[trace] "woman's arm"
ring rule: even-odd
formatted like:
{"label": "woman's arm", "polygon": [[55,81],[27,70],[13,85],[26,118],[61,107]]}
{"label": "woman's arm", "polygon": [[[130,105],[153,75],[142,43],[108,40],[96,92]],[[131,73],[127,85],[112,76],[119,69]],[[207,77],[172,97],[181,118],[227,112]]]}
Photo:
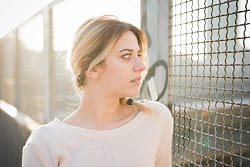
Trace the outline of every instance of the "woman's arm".
{"label": "woman's arm", "polygon": [[52,164],[48,157],[43,150],[44,149],[39,148],[35,145],[31,144],[26,144],[23,149],[22,160],[22,167],[52,167]]}
{"label": "woman's arm", "polygon": [[164,111],[163,117],[164,117],[161,137],[157,153],[156,166],[157,167],[172,167],[172,151],[171,153],[172,145],[173,125],[173,118],[171,114],[171,113],[167,107],[164,107],[166,111]]}

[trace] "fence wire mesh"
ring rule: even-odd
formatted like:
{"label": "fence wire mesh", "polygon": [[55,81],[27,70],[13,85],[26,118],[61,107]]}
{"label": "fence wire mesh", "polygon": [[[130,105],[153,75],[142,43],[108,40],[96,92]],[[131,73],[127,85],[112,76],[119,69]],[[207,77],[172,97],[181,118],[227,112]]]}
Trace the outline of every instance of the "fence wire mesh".
{"label": "fence wire mesh", "polygon": [[241,167],[250,166],[250,2],[243,0],[215,0],[211,1],[187,0],[170,1],[170,33],[169,82],[169,105],[172,111],[175,123],[173,149],[173,156],[174,166],[210,166]]}

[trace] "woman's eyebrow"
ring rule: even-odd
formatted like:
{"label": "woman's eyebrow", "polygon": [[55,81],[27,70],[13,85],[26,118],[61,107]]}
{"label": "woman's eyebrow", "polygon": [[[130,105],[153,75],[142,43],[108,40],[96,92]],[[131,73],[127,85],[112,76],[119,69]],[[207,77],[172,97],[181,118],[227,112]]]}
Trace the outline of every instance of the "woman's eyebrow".
{"label": "woman's eyebrow", "polygon": [[[118,52],[128,51],[132,52],[136,50],[130,49],[123,49]],[[141,50],[136,51],[139,52],[141,52]]]}
{"label": "woman's eyebrow", "polygon": [[134,50],[130,49],[123,49],[118,52],[128,51],[132,52]]}

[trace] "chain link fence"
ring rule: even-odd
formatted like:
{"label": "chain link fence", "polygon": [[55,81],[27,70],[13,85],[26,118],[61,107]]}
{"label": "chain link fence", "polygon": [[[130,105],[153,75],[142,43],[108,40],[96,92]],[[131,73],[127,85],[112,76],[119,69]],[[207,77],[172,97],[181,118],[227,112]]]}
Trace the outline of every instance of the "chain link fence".
{"label": "chain link fence", "polygon": [[170,1],[170,34],[169,81],[169,105],[173,112],[175,124],[174,133],[173,154],[174,166],[206,166],[245,167],[250,166],[250,2],[242,0],[223,0],[205,1],[193,0],[189,1],[179,0],[174,1]]}

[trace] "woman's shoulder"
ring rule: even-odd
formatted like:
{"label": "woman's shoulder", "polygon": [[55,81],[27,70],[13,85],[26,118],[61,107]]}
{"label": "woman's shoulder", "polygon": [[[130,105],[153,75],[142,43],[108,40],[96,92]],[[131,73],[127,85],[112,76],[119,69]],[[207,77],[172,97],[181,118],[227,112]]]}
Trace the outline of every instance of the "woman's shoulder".
{"label": "woman's shoulder", "polygon": [[158,117],[164,121],[172,121],[173,119],[171,112],[168,107],[164,104],[158,101],[148,100],[143,100],[142,102],[149,106],[151,110],[151,113],[158,116]]}
{"label": "woman's shoulder", "polygon": [[54,121],[50,121],[49,123],[43,124],[39,126],[33,130],[32,131],[26,143],[27,144],[29,144],[40,145],[41,143],[49,141],[49,137],[50,138],[56,135],[56,130],[57,132],[58,126],[56,124],[56,120],[52,120]]}
{"label": "woman's shoulder", "polygon": [[159,113],[171,113],[167,106],[164,104],[158,101],[150,100],[142,100],[141,102],[145,103],[147,105],[155,111]]}

